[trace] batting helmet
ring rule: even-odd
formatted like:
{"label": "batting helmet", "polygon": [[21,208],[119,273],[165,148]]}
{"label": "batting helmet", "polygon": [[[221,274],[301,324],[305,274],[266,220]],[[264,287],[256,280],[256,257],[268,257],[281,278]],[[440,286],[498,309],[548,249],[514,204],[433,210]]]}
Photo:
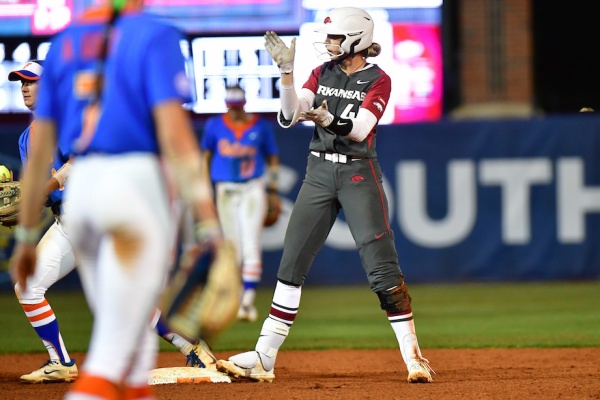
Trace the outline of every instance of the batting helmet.
{"label": "batting helmet", "polygon": [[334,9],[330,11],[324,20],[323,26],[316,30],[316,32],[323,33],[327,35],[340,35],[345,37],[340,46],[345,54],[354,54],[368,48],[373,42],[373,36],[374,24],[370,15],[365,11],[361,9],[353,7],[343,7]]}

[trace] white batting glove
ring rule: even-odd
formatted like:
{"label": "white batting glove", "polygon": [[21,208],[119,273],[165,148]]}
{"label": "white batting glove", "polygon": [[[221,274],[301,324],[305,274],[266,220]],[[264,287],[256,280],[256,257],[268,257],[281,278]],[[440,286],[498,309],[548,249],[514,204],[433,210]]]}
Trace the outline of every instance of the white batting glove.
{"label": "white batting glove", "polygon": [[335,117],[328,111],[327,102],[325,99],[318,108],[309,110],[301,113],[301,120],[310,120],[323,127],[328,127]]}
{"label": "white batting glove", "polygon": [[271,56],[273,60],[279,67],[281,73],[289,73],[293,72],[295,52],[295,48],[296,38],[293,37],[289,49],[280,37],[274,31],[267,31],[264,36],[265,41],[264,46]]}

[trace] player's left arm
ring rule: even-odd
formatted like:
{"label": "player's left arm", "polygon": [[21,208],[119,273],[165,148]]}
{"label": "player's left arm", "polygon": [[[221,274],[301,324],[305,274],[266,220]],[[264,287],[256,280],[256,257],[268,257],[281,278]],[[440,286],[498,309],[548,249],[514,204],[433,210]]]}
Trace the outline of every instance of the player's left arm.
{"label": "player's left arm", "polygon": [[346,118],[334,115],[328,111],[326,100],[316,109],[305,112],[303,116],[307,119],[311,120],[327,129],[330,133],[341,136],[346,136],[354,141],[361,142],[370,134],[385,111],[391,92],[391,81],[388,75],[384,74],[369,88],[356,116],[357,117]]}
{"label": "player's left arm", "polygon": [[146,100],[151,106],[160,153],[172,167],[175,181],[179,194],[192,211],[197,222],[197,234],[199,241],[207,243],[220,241],[221,233],[215,208],[210,183],[204,170],[203,156],[191,122],[189,112],[182,107],[182,103],[189,102],[191,98],[191,84],[185,72],[183,57],[179,45],[182,35],[178,30],[169,25],[165,25],[152,31],[152,35],[156,38],[159,49],[149,52],[145,59],[145,92]]}

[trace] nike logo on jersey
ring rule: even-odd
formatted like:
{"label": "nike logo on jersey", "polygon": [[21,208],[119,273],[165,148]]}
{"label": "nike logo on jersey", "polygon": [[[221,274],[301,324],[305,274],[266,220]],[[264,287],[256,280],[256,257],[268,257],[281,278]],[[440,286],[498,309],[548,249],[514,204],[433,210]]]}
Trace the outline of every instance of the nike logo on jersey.
{"label": "nike logo on jersey", "polygon": [[375,236],[375,239],[378,240],[382,238],[382,237],[386,235],[386,232],[384,232],[380,234]]}
{"label": "nike logo on jersey", "polygon": [[336,88],[332,88],[319,85],[316,93],[324,96],[345,98],[346,99],[353,99],[363,101],[366,95],[366,93],[356,90],[347,90]]}
{"label": "nike logo on jersey", "polygon": [[369,81],[358,80],[356,83],[360,85],[368,83]]}
{"label": "nike logo on jersey", "polygon": [[343,122],[340,120],[338,120],[337,125],[340,126],[347,125],[347,122]]}

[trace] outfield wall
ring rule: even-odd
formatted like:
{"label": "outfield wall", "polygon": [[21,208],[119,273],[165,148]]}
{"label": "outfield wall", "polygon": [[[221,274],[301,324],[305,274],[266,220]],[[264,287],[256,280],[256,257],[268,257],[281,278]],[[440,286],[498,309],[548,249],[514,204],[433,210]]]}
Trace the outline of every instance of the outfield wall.
{"label": "outfield wall", "polygon": [[[390,217],[402,268],[410,282],[497,281],[518,280],[597,279],[600,275],[600,117],[588,114],[513,121],[448,122],[380,127],[377,139],[377,146],[390,208]],[[280,186],[284,209],[281,221],[265,231],[264,283],[274,283],[287,221],[304,174],[312,128],[300,127],[286,130],[276,127],[276,134],[281,153],[282,170]],[[325,246],[316,258],[307,282],[317,284],[349,284],[366,282],[353,240],[341,214]],[[15,132],[4,130],[1,153],[13,158],[18,157]]]}

